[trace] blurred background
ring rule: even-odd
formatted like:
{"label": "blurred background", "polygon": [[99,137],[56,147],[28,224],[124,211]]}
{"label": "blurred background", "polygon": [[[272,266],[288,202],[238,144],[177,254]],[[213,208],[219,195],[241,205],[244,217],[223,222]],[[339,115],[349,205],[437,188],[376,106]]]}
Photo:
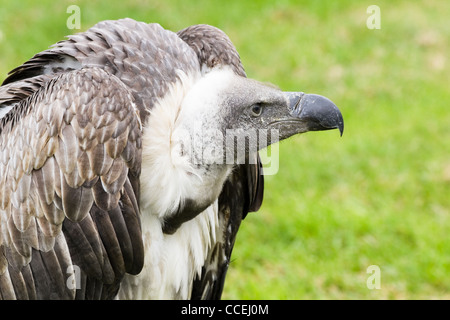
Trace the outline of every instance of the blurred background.
{"label": "blurred background", "polygon": [[[345,118],[345,132],[341,139],[337,131],[310,133],[295,137],[279,145],[279,173],[265,178],[265,199],[261,211],[246,216],[238,236],[222,298],[229,299],[450,299],[450,21],[450,2],[437,0],[417,1],[296,1],[292,0],[226,1],[143,0],[107,1],[0,0],[0,82],[6,77],[7,72],[69,34],[85,30],[101,20],[128,17],[147,22],[159,22],[164,28],[176,31],[193,24],[206,23],[219,27],[227,33],[237,48],[249,77],[276,84],[285,91],[301,91],[326,95],[339,106]],[[68,29],[67,22],[72,13],[67,13],[67,8],[74,4],[80,7],[80,29]],[[373,264],[379,268],[379,274],[367,273]],[[378,5],[379,13],[368,10],[370,5]],[[381,289],[371,289],[374,281],[378,281]]]}

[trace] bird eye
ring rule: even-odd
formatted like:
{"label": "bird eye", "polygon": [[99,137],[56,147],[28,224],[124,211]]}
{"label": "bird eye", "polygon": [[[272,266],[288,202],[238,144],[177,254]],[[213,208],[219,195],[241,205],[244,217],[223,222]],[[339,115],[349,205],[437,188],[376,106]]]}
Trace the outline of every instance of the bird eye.
{"label": "bird eye", "polygon": [[251,112],[252,116],[257,117],[261,115],[263,109],[261,105],[260,104],[256,104],[251,107]]}

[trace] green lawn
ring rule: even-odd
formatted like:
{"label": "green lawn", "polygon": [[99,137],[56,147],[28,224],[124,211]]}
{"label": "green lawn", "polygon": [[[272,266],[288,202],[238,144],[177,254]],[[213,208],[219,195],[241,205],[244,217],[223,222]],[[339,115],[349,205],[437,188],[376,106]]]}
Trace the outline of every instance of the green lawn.
{"label": "green lawn", "polygon": [[[100,20],[127,17],[149,22],[158,22],[167,29],[178,30],[192,24],[207,23],[223,29],[237,46],[249,77],[272,82],[287,91],[302,91],[326,95],[339,106],[345,118],[345,133],[341,139],[337,131],[310,133],[290,139],[279,146],[280,169],[276,175],[266,176],[265,199],[262,210],[246,217],[238,237],[224,292],[225,299],[450,299],[450,60],[450,3],[443,1],[309,1],[197,1],[167,0],[161,1],[79,1],[72,1],[81,8],[81,29],[85,30]],[[8,71],[75,30],[68,30],[66,26],[68,1],[24,1],[0,0],[0,80],[4,79]],[[375,3],[381,8],[381,30],[370,30],[366,27],[367,7]],[[371,264],[379,266],[381,273],[381,289],[369,290],[365,282],[370,275],[366,271]]]}

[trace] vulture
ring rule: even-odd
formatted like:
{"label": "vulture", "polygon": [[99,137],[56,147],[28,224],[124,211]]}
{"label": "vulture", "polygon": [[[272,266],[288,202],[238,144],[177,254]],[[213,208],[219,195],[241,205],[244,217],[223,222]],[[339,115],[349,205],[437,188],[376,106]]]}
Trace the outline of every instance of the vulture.
{"label": "vulture", "polygon": [[148,24],[127,18],[115,21],[102,21],[86,31],[69,36],[11,71],[0,87],[0,299],[220,299],[237,232],[247,213],[260,209],[263,195],[263,172],[258,150],[298,133],[332,129],[343,131],[343,117],[336,105],[323,96],[298,92],[284,92],[272,85],[247,78],[238,53],[227,35],[218,28],[208,25],[195,25],[174,33],[154,23]]}

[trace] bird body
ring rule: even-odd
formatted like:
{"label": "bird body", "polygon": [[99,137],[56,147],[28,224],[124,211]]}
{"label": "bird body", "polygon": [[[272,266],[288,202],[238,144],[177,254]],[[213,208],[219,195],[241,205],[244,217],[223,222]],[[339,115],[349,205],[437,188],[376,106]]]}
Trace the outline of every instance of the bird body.
{"label": "bird body", "polygon": [[[83,33],[73,35],[38,54],[11,72],[0,88],[0,299],[149,299],[218,299],[221,295],[237,231],[248,212],[258,210],[262,202],[263,176],[257,150],[297,133],[315,130],[344,129],[340,111],[327,98],[299,93],[288,93],[247,78],[237,52],[230,40],[220,29],[206,25],[191,26],[176,33],[164,29],[159,25],[123,19],[116,21],[103,21]],[[277,131],[268,141],[258,140],[255,149],[239,146],[239,137],[269,129]],[[69,285],[69,279],[74,279],[76,285]]]}

